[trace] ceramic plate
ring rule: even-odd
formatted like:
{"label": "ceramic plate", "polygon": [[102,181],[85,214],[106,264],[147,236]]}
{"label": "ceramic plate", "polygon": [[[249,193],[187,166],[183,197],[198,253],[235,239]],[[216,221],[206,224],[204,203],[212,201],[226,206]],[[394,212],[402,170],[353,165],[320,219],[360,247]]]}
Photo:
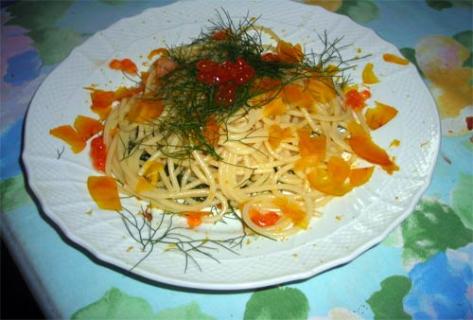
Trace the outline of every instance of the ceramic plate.
{"label": "ceramic plate", "polygon": [[[396,226],[409,215],[429,183],[439,147],[439,121],[434,101],[413,65],[402,66],[382,61],[382,54],[389,52],[400,55],[397,49],[370,30],[355,23],[347,17],[328,12],[318,7],[287,1],[184,1],[167,6],[148,10],[137,16],[121,20],[105,30],[97,33],[76,49],[46,79],[34,97],[27,116],[23,157],[29,183],[45,212],[69,238],[102,260],[150,279],[172,285],[203,289],[230,290],[261,287],[306,278],[333,267],[350,261],[369,248],[378,243]],[[94,116],[89,110],[90,98],[84,87],[94,84],[101,88],[112,90],[121,85],[133,84],[120,73],[109,69],[107,65],[111,59],[127,57],[139,63],[145,62],[147,53],[156,48],[188,42],[207,26],[222,7],[237,21],[246,16],[259,17],[259,23],[272,29],[283,38],[294,43],[301,43],[306,51],[321,51],[320,37],[325,31],[330,41],[343,36],[344,49],[340,51],[343,57],[371,54],[357,63],[357,68],[350,71],[351,78],[358,84],[363,66],[369,62],[374,64],[380,83],[371,87],[373,98],[396,107],[399,113],[393,121],[373,133],[373,139],[395,157],[401,169],[391,176],[377,169],[369,183],[330,203],[324,208],[320,219],[313,220],[309,229],[285,241],[277,242],[262,238],[242,237],[240,223],[234,220],[204,226],[192,231],[172,228],[185,225],[185,221],[167,216],[159,227],[160,215],[154,216],[150,230],[139,215],[119,214],[99,210],[88,194],[86,182],[88,176],[97,174],[91,167],[87,150],[75,156],[61,141],[49,136],[49,129],[71,123],[78,114]],[[140,204],[129,198],[123,202],[131,212],[137,212]],[[167,240],[153,245],[142,240],[150,235]],[[200,248],[191,248],[185,239],[196,239]],[[398,148],[388,148],[394,138],[402,142]]]}

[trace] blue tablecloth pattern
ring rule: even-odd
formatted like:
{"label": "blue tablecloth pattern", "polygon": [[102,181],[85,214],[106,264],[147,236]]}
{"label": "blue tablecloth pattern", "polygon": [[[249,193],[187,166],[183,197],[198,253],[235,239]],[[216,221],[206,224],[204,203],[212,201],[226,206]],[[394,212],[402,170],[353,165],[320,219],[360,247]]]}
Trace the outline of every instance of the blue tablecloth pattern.
{"label": "blue tablecloth pattern", "polygon": [[100,262],[67,240],[41,210],[27,186],[20,159],[25,113],[35,91],[48,74],[76,47],[93,34],[124,17],[135,15],[150,7],[165,6],[173,1],[133,1],[122,0],[82,1],[15,1],[1,2],[1,44],[0,175],[2,236],[6,240],[35,295],[47,316],[80,319],[111,318],[160,319],[335,319],[383,318],[396,319],[452,318],[473,319],[473,193],[472,2],[467,0],[374,1],[366,0],[300,1],[303,6],[320,5],[331,11],[346,15],[359,23],[375,30],[380,36],[396,45],[407,59],[416,65],[435,99],[442,122],[442,142],[431,185],[412,214],[381,243],[350,263],[303,281],[258,290],[225,293],[177,288],[153,282],[121,272]]}

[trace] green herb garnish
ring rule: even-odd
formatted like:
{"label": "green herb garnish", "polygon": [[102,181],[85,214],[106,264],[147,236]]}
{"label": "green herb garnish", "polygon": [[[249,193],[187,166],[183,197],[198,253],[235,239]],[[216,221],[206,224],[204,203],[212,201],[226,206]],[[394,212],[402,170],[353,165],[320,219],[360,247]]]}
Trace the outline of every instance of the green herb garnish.
{"label": "green herb garnish", "polygon": [[[160,85],[153,95],[164,102],[166,112],[152,124],[154,132],[159,132],[164,136],[156,147],[166,156],[176,159],[187,159],[193,151],[200,151],[212,155],[216,160],[220,158],[213,145],[205,135],[205,127],[212,119],[224,128],[227,121],[240,110],[247,111],[258,106],[249,106],[248,101],[252,98],[265,92],[265,89],[257,88],[255,84],[263,78],[279,81],[278,87],[270,89],[277,90],[294,81],[310,77],[316,74],[321,77],[327,77],[339,86],[348,80],[326,68],[331,63],[339,71],[344,70],[343,65],[347,62],[342,59],[337,47],[341,39],[337,39],[330,44],[325,33],[320,39],[325,49],[319,54],[305,54],[298,62],[276,61],[262,58],[268,50],[268,46],[262,43],[262,29],[256,25],[257,19],[247,16],[237,24],[234,23],[228,13],[223,10],[223,15],[218,12],[218,18],[208,30],[204,31],[188,45],[168,49],[170,58],[177,64],[175,69],[160,79]],[[219,85],[206,83],[199,80],[198,64],[202,61],[211,61],[216,64],[234,64],[242,60],[255,72],[248,81],[227,89]],[[137,140],[127,146],[129,155],[140,144]],[[222,106],[222,91],[228,92],[225,102]],[[179,144],[171,143],[171,137],[179,137]]]}

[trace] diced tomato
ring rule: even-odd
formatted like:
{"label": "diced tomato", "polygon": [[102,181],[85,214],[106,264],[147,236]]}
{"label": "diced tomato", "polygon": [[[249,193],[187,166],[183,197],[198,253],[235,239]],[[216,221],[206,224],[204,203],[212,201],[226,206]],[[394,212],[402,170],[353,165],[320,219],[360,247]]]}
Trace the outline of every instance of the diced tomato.
{"label": "diced tomato", "polygon": [[263,227],[267,227],[275,225],[278,221],[279,221],[280,217],[276,212],[270,211],[262,212],[259,210],[253,207],[251,207],[249,213],[250,218],[252,222],[258,226]]}
{"label": "diced tomato", "polygon": [[196,228],[197,227],[202,224],[203,220],[204,217],[208,215],[208,213],[207,212],[199,211],[190,211],[185,213],[186,215],[187,223],[190,229]]}
{"label": "diced tomato", "polygon": [[364,90],[360,92],[354,89],[351,89],[345,93],[345,102],[348,106],[354,110],[360,110],[364,108],[366,104],[366,100],[370,98],[371,94],[368,90]]}

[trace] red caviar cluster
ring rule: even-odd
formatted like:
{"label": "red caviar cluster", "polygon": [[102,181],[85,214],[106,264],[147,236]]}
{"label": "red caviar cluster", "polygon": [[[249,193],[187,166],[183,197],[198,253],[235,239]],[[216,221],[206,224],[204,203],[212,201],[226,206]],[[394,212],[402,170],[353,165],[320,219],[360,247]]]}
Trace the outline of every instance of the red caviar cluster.
{"label": "red caviar cluster", "polygon": [[238,57],[235,62],[228,60],[220,63],[207,59],[205,59],[198,61],[196,67],[198,72],[197,75],[197,79],[204,84],[217,87],[215,98],[217,103],[223,105],[231,105],[235,100],[237,88],[251,80],[255,75],[255,69],[242,58]]}
{"label": "red caviar cluster", "polygon": [[95,137],[91,142],[91,147],[90,156],[91,156],[94,168],[99,171],[105,171],[105,166],[107,153],[106,152],[106,147],[103,140],[103,136],[102,135]]}

